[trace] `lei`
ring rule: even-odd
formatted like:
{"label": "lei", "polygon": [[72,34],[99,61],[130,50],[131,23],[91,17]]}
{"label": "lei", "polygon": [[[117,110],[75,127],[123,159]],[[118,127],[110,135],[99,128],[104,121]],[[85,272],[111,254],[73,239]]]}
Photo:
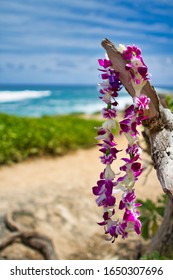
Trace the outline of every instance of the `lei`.
{"label": "lei", "polygon": [[[120,168],[120,174],[115,174],[111,165],[117,159],[117,155],[121,150],[117,150],[117,145],[114,138],[113,131],[116,126],[116,120],[117,112],[116,107],[118,104],[118,93],[122,87],[118,72],[113,69],[112,64],[107,55],[105,59],[99,59],[98,62],[101,68],[97,69],[101,72],[100,94],[99,98],[106,104],[102,111],[102,116],[105,119],[101,127],[97,127],[97,137],[99,149],[101,153],[100,159],[104,166],[104,170],[101,173],[96,185],[92,188],[93,194],[97,197],[96,202],[99,207],[103,207],[103,220],[97,224],[104,226],[105,234],[110,235],[107,239],[113,242],[119,235],[123,238],[127,238],[130,231],[134,231],[139,235],[141,232],[141,223],[139,219],[140,215],[138,208],[142,204],[136,203],[135,182],[137,181],[143,170],[140,157],[141,149],[138,144],[138,137],[139,133],[137,129],[146,117],[144,113],[148,107],[150,100],[149,98],[141,93],[143,87],[149,79],[148,69],[143,60],[141,54],[141,50],[135,46],[129,46],[119,45],[118,49],[126,63],[125,70],[129,71],[131,83],[135,91],[135,95],[133,98],[133,104],[128,107],[125,111],[124,119],[119,122],[120,130],[120,135],[124,134],[127,139],[127,146],[125,150],[127,157],[122,158],[123,164]],[[121,220],[116,218],[116,214],[118,210],[124,211]],[[121,192],[121,200],[117,206],[117,194]]]}

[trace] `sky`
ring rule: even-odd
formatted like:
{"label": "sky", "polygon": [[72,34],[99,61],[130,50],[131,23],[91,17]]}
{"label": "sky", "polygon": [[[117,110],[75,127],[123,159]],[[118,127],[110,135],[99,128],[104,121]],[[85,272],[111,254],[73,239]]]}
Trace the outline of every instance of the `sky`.
{"label": "sky", "polygon": [[101,45],[101,41],[105,38],[109,39],[117,45],[122,44],[129,45],[134,44],[141,48],[144,61],[147,65],[151,74],[151,83],[154,85],[173,85],[173,1],[159,0],[139,0],[135,1],[125,0],[123,1],[115,0],[25,0],[0,0],[0,84],[96,84],[99,82],[98,63],[98,58],[104,58],[105,52]]}

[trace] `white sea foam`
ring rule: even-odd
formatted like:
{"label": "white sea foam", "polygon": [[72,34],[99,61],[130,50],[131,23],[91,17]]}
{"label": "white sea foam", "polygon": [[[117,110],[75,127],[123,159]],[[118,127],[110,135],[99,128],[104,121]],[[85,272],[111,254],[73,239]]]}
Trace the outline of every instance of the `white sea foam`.
{"label": "white sea foam", "polygon": [[[90,114],[93,113],[101,111],[103,109],[104,105],[107,106],[104,103],[98,102],[99,103],[95,102],[97,103],[80,104],[76,104],[68,108],[69,109],[71,109],[71,112],[82,112]],[[118,106],[115,108],[118,110],[124,110],[125,106],[132,104],[132,98],[129,96],[125,97],[119,97],[117,98]],[[59,111],[58,109],[57,111]]]}
{"label": "white sea foam", "polygon": [[118,103],[117,109],[120,110],[124,110],[125,107],[132,104],[133,102],[132,97],[128,95],[126,96],[121,97],[117,97],[117,99],[116,99]]}
{"label": "white sea foam", "polygon": [[39,91],[29,90],[26,90],[22,91],[1,91],[0,94],[0,101],[1,103],[8,102],[13,102],[22,100],[27,99],[39,98],[43,97],[48,96],[51,94],[51,91]]}
{"label": "white sea foam", "polygon": [[95,103],[96,104],[91,103],[87,104],[79,104],[75,105],[72,107],[71,108],[71,113],[74,112],[81,112],[91,114],[101,110],[103,108],[103,104]]}

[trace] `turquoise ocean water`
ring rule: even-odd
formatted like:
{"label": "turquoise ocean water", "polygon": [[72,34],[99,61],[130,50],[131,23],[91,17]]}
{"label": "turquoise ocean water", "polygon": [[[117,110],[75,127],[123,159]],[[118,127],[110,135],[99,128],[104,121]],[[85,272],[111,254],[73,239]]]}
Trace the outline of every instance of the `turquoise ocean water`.
{"label": "turquoise ocean water", "polygon": [[[74,113],[84,112],[85,113],[93,113],[99,111],[103,108],[103,102],[97,97],[100,95],[97,86],[86,86],[74,85],[70,86],[58,85],[0,85],[0,113],[6,113],[21,116],[34,116],[38,117],[44,115],[54,115]],[[123,109],[125,105],[131,103],[131,97],[122,89],[117,100],[119,104],[118,108]],[[161,87],[156,87],[158,92],[173,92],[173,87],[168,87],[165,86]]]}

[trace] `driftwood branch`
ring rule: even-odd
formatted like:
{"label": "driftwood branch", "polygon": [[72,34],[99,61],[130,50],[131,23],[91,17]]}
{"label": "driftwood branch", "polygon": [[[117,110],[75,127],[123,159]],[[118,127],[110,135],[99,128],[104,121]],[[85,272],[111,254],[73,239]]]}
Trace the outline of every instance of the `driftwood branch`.
{"label": "driftwood branch", "polygon": [[[144,94],[150,98],[150,103],[149,108],[146,112],[148,119],[143,123],[145,130],[148,135],[151,147],[151,155],[157,174],[159,180],[164,192],[172,196],[173,194],[173,115],[170,110],[162,106],[160,100],[156,91],[148,80],[143,88],[141,93]],[[120,79],[123,85],[129,94],[133,97],[135,93],[131,82],[130,75],[129,71],[126,71],[125,67],[126,63],[123,59],[121,54],[113,43],[107,39],[102,40],[102,45],[106,51],[110,60],[111,60],[113,67],[116,71],[120,73]]]}
{"label": "driftwood branch", "polygon": [[13,243],[14,242],[18,239],[25,245],[29,247],[39,251],[44,257],[46,260],[50,260],[57,259],[57,256],[55,252],[54,247],[51,240],[47,237],[33,230],[29,230],[23,226],[19,225],[15,220],[14,217],[17,212],[15,211],[9,211],[6,216],[5,219],[5,224],[10,231],[13,231],[10,233],[5,237],[1,239],[0,240],[0,250],[2,250]]}

